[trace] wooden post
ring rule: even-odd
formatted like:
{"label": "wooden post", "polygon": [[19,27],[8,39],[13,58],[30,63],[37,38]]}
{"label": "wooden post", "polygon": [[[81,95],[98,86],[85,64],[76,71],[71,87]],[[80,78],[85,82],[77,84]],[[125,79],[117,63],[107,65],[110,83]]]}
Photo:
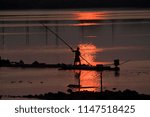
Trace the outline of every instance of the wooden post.
{"label": "wooden post", "polygon": [[5,33],[4,35],[5,31],[5,29],[6,28],[2,27],[2,44],[4,48],[5,42]]}
{"label": "wooden post", "polygon": [[112,19],[112,45],[113,47],[114,45],[114,24],[113,23],[114,23]]}
{"label": "wooden post", "polygon": [[102,76],[102,72],[101,70],[100,74],[101,86],[101,92],[103,92],[103,87],[102,80],[103,80]]}
{"label": "wooden post", "polygon": [[[55,25],[56,33],[57,35],[58,33],[59,30],[58,29],[57,23],[58,25],[58,21],[56,21],[56,27]],[[56,45],[59,46],[58,37],[56,35]]]}
{"label": "wooden post", "polygon": [[27,22],[26,31],[26,45],[29,45],[29,22]]}
{"label": "wooden post", "polygon": [[46,47],[48,44],[48,31],[46,27],[45,29],[45,41]]}

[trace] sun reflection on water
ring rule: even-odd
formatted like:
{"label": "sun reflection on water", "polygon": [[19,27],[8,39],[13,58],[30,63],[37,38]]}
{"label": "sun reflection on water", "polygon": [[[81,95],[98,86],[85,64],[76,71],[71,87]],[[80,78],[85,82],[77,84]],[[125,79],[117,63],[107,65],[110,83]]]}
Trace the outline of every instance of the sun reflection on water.
{"label": "sun reflection on water", "polygon": [[96,63],[96,54],[97,52],[101,52],[104,50],[102,49],[98,49],[95,45],[91,44],[79,44],[79,49],[80,47],[81,56],[85,59],[81,59],[81,63],[84,64],[89,64],[85,61],[87,61],[92,65],[96,65],[97,61]]}
{"label": "sun reflection on water", "polygon": [[[100,91],[101,84],[100,73],[96,71],[92,71],[80,70],[75,70],[75,77],[78,81],[78,85],[79,87],[77,88],[80,88],[76,90],[80,91],[93,91],[95,92]],[[98,48],[94,45],[92,44],[79,44],[79,49],[80,47],[81,56],[85,59],[81,59],[81,63],[84,64],[89,64],[85,61],[87,61],[92,65],[96,65],[96,54],[97,52],[101,52],[104,50],[100,49],[96,49]]]}
{"label": "sun reflection on water", "polygon": [[91,91],[95,91],[93,92],[99,91],[100,85],[100,80],[98,72],[94,71],[82,71],[82,73],[80,79],[80,85],[84,87],[79,90],[81,91],[85,91],[83,90]]}

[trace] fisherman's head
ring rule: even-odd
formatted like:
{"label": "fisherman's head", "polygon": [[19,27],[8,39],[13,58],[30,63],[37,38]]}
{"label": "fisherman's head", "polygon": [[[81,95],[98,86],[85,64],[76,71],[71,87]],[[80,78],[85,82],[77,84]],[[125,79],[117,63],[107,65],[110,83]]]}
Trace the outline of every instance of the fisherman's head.
{"label": "fisherman's head", "polygon": [[81,48],[77,47],[77,51],[78,50]]}

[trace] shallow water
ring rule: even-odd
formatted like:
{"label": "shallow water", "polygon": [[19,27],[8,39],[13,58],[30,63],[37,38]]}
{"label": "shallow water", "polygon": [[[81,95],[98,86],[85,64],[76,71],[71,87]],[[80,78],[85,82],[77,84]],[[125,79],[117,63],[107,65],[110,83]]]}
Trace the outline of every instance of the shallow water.
{"label": "shallow water", "polygon": [[[73,54],[66,45],[61,42],[57,37],[44,28],[42,24],[46,25],[60,36],[73,48],[80,47],[82,56],[92,64],[109,64],[113,63],[113,60],[119,58],[122,64],[125,61],[129,60],[130,61],[120,66],[121,70],[118,76],[116,77],[114,72],[102,72],[103,79],[100,78],[100,73],[95,71],[63,71],[56,69],[27,69],[5,68],[0,68],[0,95],[12,95],[35,94],[60,91],[67,92],[69,84],[80,84],[82,88],[71,89],[74,91],[79,91],[86,90],[90,91],[113,90],[122,90],[129,89],[138,91],[139,93],[150,94],[150,54],[150,10],[104,10],[102,11],[97,9],[95,10],[69,10],[53,11],[0,11],[0,40],[1,44],[0,55],[3,58],[7,58],[13,61],[17,61],[22,60],[26,63],[31,63],[36,60],[40,62],[49,63],[65,63],[69,64],[73,63]],[[83,59],[81,63],[87,64]]]}

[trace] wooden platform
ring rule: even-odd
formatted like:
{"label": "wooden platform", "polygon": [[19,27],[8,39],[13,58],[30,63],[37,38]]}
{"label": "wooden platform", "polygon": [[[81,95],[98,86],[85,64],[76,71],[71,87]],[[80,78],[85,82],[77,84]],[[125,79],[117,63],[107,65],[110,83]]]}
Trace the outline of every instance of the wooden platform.
{"label": "wooden platform", "polygon": [[87,65],[70,65],[64,64],[60,66],[60,70],[93,70],[102,71],[106,70],[111,71],[118,71],[121,69],[118,67],[113,67],[102,65],[91,66]]}

